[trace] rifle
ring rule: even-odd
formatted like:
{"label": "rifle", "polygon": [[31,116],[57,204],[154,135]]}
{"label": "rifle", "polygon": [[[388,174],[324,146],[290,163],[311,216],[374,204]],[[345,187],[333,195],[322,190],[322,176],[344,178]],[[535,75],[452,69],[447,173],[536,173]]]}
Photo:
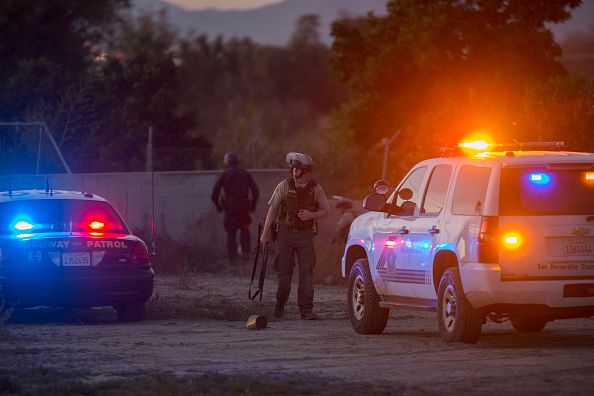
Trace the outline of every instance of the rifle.
{"label": "rifle", "polygon": [[[252,273],[249,292],[248,291],[248,296],[250,300],[254,300],[259,294],[259,301],[262,301],[263,291],[267,262],[268,258],[269,245],[268,241],[265,245],[261,250],[260,239],[262,231],[263,226],[260,221],[258,229],[258,243]],[[262,254],[262,259],[260,263],[260,271],[258,283],[258,289],[252,294],[252,288],[259,261],[260,253],[262,249]]]}

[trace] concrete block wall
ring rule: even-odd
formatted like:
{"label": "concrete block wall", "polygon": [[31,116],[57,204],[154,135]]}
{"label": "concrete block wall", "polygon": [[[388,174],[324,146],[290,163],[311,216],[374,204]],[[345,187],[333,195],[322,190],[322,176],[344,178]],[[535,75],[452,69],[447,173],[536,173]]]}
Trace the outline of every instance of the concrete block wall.
{"label": "concrete block wall", "polygon": [[[48,179],[53,189],[90,192],[102,196],[111,202],[122,215],[133,231],[145,231],[145,235],[149,235],[153,209],[152,178],[154,182],[154,200],[155,228],[158,235],[166,234],[176,241],[197,243],[210,247],[215,251],[222,254],[225,249],[226,236],[222,225],[223,217],[222,213],[217,213],[210,199],[213,185],[222,171],[189,171],[185,172],[157,172],[153,174],[144,172],[81,174],[62,174],[31,176],[0,176],[0,191],[6,191],[10,185],[13,190],[24,189],[44,189]],[[260,198],[257,209],[253,215],[252,235],[255,243],[258,222],[266,216],[267,202],[278,182],[289,175],[286,169],[257,169],[250,171],[260,189]],[[330,242],[339,213],[334,208],[334,202],[330,200],[331,208],[330,217],[321,220],[319,238]],[[326,191],[326,195],[330,198],[332,194]]]}

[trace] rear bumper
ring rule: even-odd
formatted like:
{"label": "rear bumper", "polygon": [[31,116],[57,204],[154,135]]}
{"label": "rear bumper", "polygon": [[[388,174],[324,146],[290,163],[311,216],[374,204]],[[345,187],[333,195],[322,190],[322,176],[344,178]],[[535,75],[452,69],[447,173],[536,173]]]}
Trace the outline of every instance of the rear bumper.
{"label": "rear bumper", "polygon": [[125,269],[111,269],[103,271],[93,271],[75,274],[47,274],[35,276],[28,274],[9,272],[0,273],[0,286],[4,297],[19,307],[29,307],[42,305],[51,306],[66,306],[81,307],[106,306],[126,302],[146,302],[152,294],[154,285],[154,273],[151,268]]}
{"label": "rear bumper", "polygon": [[522,310],[522,306],[531,306],[555,312],[561,317],[566,310],[568,316],[572,311],[585,313],[577,316],[591,316],[594,311],[594,296],[576,297],[564,297],[565,285],[593,284],[594,280],[547,280],[501,281],[501,268],[496,264],[469,263],[461,267],[460,272],[465,294],[471,305],[475,308],[497,307],[502,310]]}

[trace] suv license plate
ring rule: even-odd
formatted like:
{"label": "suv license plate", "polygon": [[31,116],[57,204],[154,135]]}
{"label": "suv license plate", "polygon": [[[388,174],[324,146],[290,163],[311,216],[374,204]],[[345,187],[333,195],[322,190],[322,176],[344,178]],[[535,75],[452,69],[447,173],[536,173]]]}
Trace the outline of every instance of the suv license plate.
{"label": "suv license plate", "polygon": [[550,256],[561,257],[577,257],[581,258],[594,256],[594,238],[589,237],[587,238],[563,238],[551,239],[548,243],[548,252]]}
{"label": "suv license plate", "polygon": [[90,255],[88,252],[70,252],[68,253],[62,253],[62,260],[63,266],[91,266]]}
{"label": "suv license plate", "polygon": [[585,240],[570,240],[565,243],[563,249],[563,255],[567,257],[586,257],[594,255],[593,250],[592,242],[588,239],[589,240],[583,239]]}

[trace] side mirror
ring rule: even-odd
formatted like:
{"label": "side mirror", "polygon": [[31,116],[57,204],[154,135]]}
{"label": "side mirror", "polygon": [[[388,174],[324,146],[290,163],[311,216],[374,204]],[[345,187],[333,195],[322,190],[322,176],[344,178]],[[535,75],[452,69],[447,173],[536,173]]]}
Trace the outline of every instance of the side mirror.
{"label": "side mirror", "polygon": [[376,194],[385,194],[389,191],[391,187],[390,183],[386,180],[384,179],[380,179],[375,182],[373,186],[373,190],[374,190]]}
{"label": "side mirror", "polygon": [[413,192],[411,189],[407,188],[402,188],[398,193],[399,198],[400,198],[406,201],[410,200],[413,196]]}
{"label": "side mirror", "polygon": [[380,212],[384,210],[386,203],[386,197],[382,194],[370,194],[372,195],[367,195],[364,199],[363,203],[363,207],[368,210],[372,211],[376,211]]}

